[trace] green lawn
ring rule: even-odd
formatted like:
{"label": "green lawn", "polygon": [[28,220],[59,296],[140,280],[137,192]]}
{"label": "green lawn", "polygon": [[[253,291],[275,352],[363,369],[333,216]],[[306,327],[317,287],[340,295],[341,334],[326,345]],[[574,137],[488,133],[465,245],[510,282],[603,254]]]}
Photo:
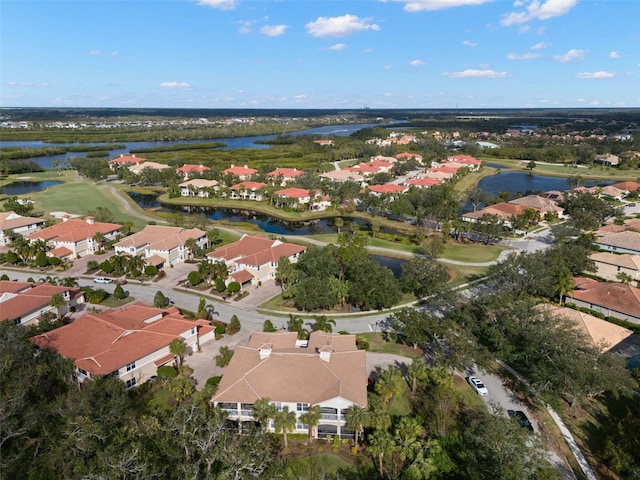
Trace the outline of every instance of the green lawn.
{"label": "green lawn", "polygon": [[420,348],[414,349],[410,346],[409,346],[384,340],[382,333],[367,332],[359,334],[358,335],[366,338],[369,342],[369,349],[368,351],[376,353],[384,353],[398,355],[413,359],[422,358],[423,352]]}
{"label": "green lawn", "polygon": [[450,275],[449,286],[456,287],[472,281],[482,277],[486,274],[488,267],[481,267],[447,264],[443,263]]}
{"label": "green lawn", "polygon": [[495,245],[486,245],[474,243],[466,244],[459,244],[450,242],[445,245],[444,251],[441,257],[451,260],[474,263],[483,263],[496,260],[502,251],[506,249],[506,247]]}

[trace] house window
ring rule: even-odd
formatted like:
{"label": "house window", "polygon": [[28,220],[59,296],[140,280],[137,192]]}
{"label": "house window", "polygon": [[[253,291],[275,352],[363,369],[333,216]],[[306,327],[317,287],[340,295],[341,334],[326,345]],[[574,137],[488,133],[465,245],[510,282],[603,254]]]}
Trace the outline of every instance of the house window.
{"label": "house window", "polygon": [[304,412],[309,411],[309,404],[307,403],[297,403],[296,408],[297,411],[300,412]]}
{"label": "house window", "polygon": [[88,376],[87,372],[84,369],[78,368],[78,372],[84,376]]}
{"label": "house window", "polygon": [[20,317],[13,320],[14,325],[20,325],[21,323],[21,319]]}
{"label": "house window", "polygon": [[126,382],[126,384],[127,388],[131,388],[135,386],[136,384],[136,377],[129,379]]}
{"label": "house window", "polygon": [[617,266],[617,271],[620,272],[621,271],[621,267],[619,266]]}
{"label": "house window", "polygon": [[191,333],[192,335],[196,333],[196,328],[194,327],[191,328]]}
{"label": "house window", "polygon": [[275,406],[278,411],[282,411],[282,409],[283,407],[281,402],[275,402]]}
{"label": "house window", "polygon": [[136,367],[135,361],[126,365],[126,371],[128,372],[135,369]]}
{"label": "house window", "polygon": [[308,430],[308,425],[301,422],[297,422],[296,425],[296,430]]}

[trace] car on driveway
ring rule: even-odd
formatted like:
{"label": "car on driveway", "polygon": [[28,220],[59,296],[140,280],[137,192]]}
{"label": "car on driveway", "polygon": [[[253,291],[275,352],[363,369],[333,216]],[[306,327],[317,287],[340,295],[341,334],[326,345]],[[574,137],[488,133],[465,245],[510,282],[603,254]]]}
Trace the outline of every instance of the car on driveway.
{"label": "car on driveway", "polygon": [[533,426],[529,419],[524,411],[518,410],[516,411],[512,410],[508,410],[507,412],[510,418],[516,420],[520,426],[527,429],[532,432],[534,431]]}
{"label": "car on driveway", "polygon": [[476,392],[477,393],[482,396],[488,395],[488,390],[487,388],[481,380],[474,376],[470,376],[467,380],[470,385]]}
{"label": "car on driveway", "polygon": [[103,277],[97,277],[93,279],[94,284],[95,283],[105,284],[109,284],[113,282],[113,280],[109,278]]}

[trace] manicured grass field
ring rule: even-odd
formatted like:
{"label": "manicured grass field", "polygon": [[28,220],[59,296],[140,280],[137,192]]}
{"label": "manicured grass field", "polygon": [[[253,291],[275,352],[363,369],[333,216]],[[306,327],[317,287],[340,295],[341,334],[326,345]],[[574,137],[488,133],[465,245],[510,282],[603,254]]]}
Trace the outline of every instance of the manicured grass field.
{"label": "manicured grass field", "polygon": [[359,334],[358,335],[366,338],[369,342],[369,352],[393,354],[406,357],[412,359],[421,358],[423,354],[422,349],[414,349],[410,346],[400,344],[389,341],[386,341],[381,333],[368,332]]}
{"label": "manicured grass field", "polygon": [[451,260],[474,263],[483,263],[496,260],[502,251],[507,248],[499,245],[486,245],[475,243],[461,244],[449,242],[445,246],[444,252],[441,257]]}

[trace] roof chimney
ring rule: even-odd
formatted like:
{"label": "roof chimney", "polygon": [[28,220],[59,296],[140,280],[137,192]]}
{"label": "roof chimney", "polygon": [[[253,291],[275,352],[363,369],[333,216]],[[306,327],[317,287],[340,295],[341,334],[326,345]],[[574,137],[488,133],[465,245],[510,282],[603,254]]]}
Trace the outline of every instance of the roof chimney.
{"label": "roof chimney", "polygon": [[331,346],[327,345],[325,345],[319,349],[319,355],[320,359],[328,363],[330,360],[332,350]]}
{"label": "roof chimney", "polygon": [[259,347],[259,351],[260,361],[269,357],[272,351],[272,345],[270,344],[264,344]]}

